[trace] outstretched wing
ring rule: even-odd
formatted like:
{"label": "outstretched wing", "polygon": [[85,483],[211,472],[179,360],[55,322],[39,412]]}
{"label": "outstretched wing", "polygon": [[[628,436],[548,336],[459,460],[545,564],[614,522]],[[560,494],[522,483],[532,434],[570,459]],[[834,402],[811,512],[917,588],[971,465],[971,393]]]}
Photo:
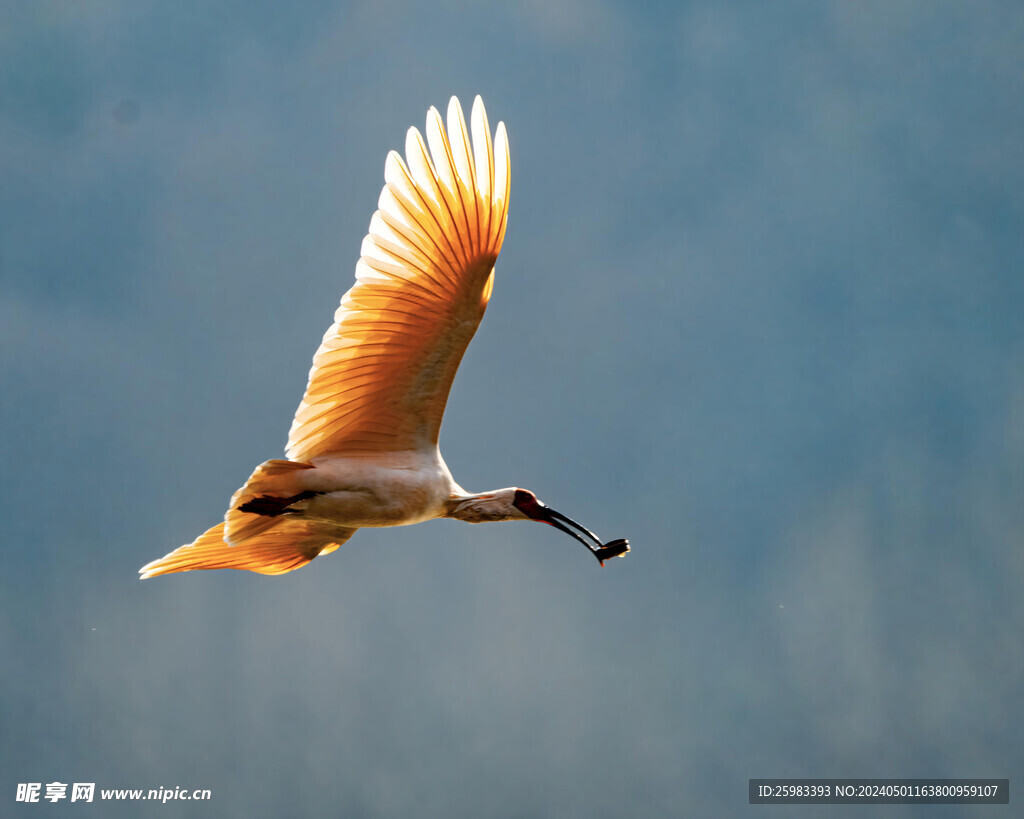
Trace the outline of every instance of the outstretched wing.
{"label": "outstretched wing", "polygon": [[286,518],[275,518],[273,526],[239,545],[230,545],[225,539],[225,523],[221,522],[210,528],[193,542],[182,546],[161,558],[148,563],[139,570],[141,579],[177,572],[229,568],[244,570],[270,575],[283,574],[305,565],[318,556],[333,553],[358,530]]}
{"label": "outstretched wing", "polygon": [[493,267],[505,233],[509,188],[509,154],[504,124],[499,122],[493,144],[481,98],[475,100],[471,114],[472,145],[459,101],[453,97],[449,104],[447,136],[437,110],[431,107],[426,124],[427,146],[416,128],[408,130],[405,162],[393,151],[387,156],[384,186],[357,264],[355,284],[343,297],[332,324],[314,357],[307,390],[293,420],[286,452],[289,460],[304,461],[333,452],[351,455],[426,449],[436,445],[449,390],[460,361],[484,313],[492,289]]}

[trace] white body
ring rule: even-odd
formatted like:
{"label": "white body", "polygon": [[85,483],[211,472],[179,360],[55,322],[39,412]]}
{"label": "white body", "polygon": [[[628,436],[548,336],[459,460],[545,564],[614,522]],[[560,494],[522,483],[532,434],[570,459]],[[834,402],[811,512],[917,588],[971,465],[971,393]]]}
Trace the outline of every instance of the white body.
{"label": "white body", "polygon": [[342,522],[347,526],[359,528],[410,525],[445,516],[449,499],[456,494],[466,494],[454,481],[437,448],[427,452],[388,453],[384,458],[329,456],[312,459],[313,469],[302,472],[299,477],[301,489],[321,493],[316,497],[301,501],[294,505],[303,518],[328,523]]}

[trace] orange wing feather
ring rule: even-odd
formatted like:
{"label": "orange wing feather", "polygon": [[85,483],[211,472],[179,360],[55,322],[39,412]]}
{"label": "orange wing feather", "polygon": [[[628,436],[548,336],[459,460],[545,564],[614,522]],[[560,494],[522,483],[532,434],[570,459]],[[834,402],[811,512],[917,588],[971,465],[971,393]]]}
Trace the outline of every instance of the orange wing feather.
{"label": "orange wing feather", "polygon": [[499,122],[493,144],[482,102],[477,96],[472,111],[472,145],[458,99],[452,98],[448,110],[448,135],[435,108],[429,110],[426,127],[429,150],[415,127],[408,131],[405,163],[395,151],[387,155],[384,186],[357,264],[355,285],[343,296],[334,320],[314,358],[306,392],[293,420],[286,452],[289,459],[302,462],[331,452],[352,455],[425,449],[436,445],[449,390],[462,357],[484,313],[493,285],[493,267],[505,234],[509,188],[509,156],[504,124]]}
{"label": "orange wing feather", "polygon": [[306,564],[318,556],[332,553],[357,530],[338,527],[327,529],[305,521],[276,518],[272,527],[239,545],[229,545],[224,538],[225,523],[221,522],[209,529],[192,543],[182,546],[160,559],[150,562],[139,570],[142,579],[172,573],[205,569],[233,568],[271,575],[287,573]]}

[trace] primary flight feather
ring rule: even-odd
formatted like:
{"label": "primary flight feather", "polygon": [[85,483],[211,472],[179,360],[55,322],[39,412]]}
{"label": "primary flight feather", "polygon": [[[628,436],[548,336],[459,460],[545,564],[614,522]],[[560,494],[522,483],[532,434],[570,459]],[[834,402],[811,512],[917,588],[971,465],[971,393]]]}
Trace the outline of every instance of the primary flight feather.
{"label": "primary flight feather", "polygon": [[439,431],[449,391],[460,361],[484,313],[492,290],[495,264],[506,230],[510,181],[509,149],[504,124],[499,122],[492,142],[482,100],[475,98],[469,134],[459,101],[453,97],[447,109],[447,134],[437,109],[428,111],[425,140],[415,127],[408,130],[405,162],[394,150],[386,156],[385,183],[356,267],[356,282],[345,294],[314,358],[306,391],[291,426],[285,459],[263,462],[233,496],[224,520],[192,542],[141,568],[142,577],[199,569],[236,568],[267,574],[284,574],[340,547],[358,528],[406,525],[442,516],[468,521],[535,520],[551,524],[580,540],[602,561],[629,551],[625,539],[602,544],[595,534],[540,502],[532,492],[515,487],[469,494],[454,481],[438,450]]}

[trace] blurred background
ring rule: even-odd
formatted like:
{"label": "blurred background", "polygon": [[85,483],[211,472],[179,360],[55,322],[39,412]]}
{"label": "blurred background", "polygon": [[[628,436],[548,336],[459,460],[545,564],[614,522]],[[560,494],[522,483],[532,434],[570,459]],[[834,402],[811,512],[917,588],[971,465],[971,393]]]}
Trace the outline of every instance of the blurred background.
{"label": "blurred background", "polygon": [[[5,4],[0,21],[0,407],[2,427],[0,613],[0,813],[13,816],[688,817],[824,815],[830,809],[748,806],[747,779],[767,777],[1011,777],[1024,770],[1024,321],[1024,7],[1012,2],[625,3],[608,0],[541,0],[509,4],[369,2],[37,2]],[[490,309],[455,381],[441,441],[454,477],[471,491],[519,484],[606,537],[630,537],[633,553],[601,570],[576,542],[545,526],[441,523],[360,532],[338,552],[283,578],[222,570],[138,581],[137,569],[213,525],[257,462],[280,456],[317,345],[347,287],[383,180],[384,157],[428,109],[479,94],[508,129],[513,160],[510,221]],[[17,782],[96,782],[95,803],[16,804]],[[99,788],[211,788],[212,803],[101,803]],[[1011,817],[1013,805],[843,808],[850,816]]]}

